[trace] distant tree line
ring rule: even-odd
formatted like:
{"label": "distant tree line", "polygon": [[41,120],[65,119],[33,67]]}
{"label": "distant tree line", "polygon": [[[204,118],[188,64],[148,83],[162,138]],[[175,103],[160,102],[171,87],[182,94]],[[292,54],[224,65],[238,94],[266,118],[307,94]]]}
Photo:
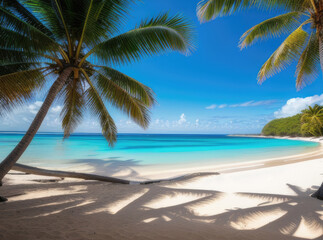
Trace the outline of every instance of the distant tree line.
{"label": "distant tree line", "polygon": [[265,126],[262,131],[262,134],[266,136],[295,136],[293,137],[300,136],[307,137],[314,136],[318,137],[319,136],[323,136],[323,106],[316,105],[313,107],[308,107],[307,109],[303,110],[301,114],[298,114],[291,117],[277,119],[273,120],[266,125]]}

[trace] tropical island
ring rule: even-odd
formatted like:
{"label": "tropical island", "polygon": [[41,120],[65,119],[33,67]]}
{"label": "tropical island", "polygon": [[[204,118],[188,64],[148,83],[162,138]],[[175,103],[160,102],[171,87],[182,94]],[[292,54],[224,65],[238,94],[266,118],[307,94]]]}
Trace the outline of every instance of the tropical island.
{"label": "tropical island", "polygon": [[298,114],[294,116],[285,118],[277,119],[271,121],[263,127],[262,134],[265,136],[279,136],[302,137],[318,137],[323,136],[323,124],[321,120],[323,117],[323,107],[318,105],[313,106],[315,107],[310,107],[302,111],[302,114]]}
{"label": "tropical island", "polygon": [[226,0],[177,1],[93,0],[0,0],[0,240],[34,239],[99,240],[183,239],[278,240],[323,239],[323,111],[322,76],[323,2],[319,0]]}

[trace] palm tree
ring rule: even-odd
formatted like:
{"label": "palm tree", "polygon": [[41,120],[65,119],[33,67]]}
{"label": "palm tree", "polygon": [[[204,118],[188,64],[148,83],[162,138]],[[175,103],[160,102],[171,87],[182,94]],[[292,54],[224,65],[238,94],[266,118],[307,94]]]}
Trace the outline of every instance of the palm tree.
{"label": "palm tree", "polygon": [[143,128],[147,128],[149,121],[149,110],[155,102],[153,91],[148,87],[134,79],[118,71],[113,67],[139,60],[143,57],[155,55],[168,51],[178,51],[186,55],[193,49],[192,32],[192,26],[180,15],[171,16],[165,14],[143,21],[133,29],[125,33],[120,34],[120,29],[126,22],[126,18],[129,13],[130,5],[135,0],[0,0],[0,83],[0,114],[4,114],[13,108],[31,99],[34,93],[38,91],[43,91],[50,85],[47,95],[40,109],[23,138],[9,155],[0,163],[0,182],[24,152],[34,137],[54,100],[62,101],[64,105],[61,114],[64,137],[68,137],[82,120],[83,114],[86,108],[99,119],[104,136],[111,146],[116,140],[117,128],[110,114],[105,105],[106,101],[115,107],[121,110]]}
{"label": "palm tree", "polygon": [[323,107],[316,104],[314,107],[309,106],[308,108],[302,111],[302,115],[301,120],[302,124],[302,128],[303,130],[303,126],[311,135],[316,136],[322,136],[323,134],[322,129],[323,131]]}
{"label": "palm tree", "polygon": [[222,0],[203,0],[199,2],[197,10],[200,21],[208,21],[217,17],[225,15],[229,15],[237,11],[253,7],[263,9],[272,10],[276,8],[285,10],[285,13],[269,19],[253,27],[243,34],[240,40],[240,48],[242,49],[254,43],[260,39],[266,39],[272,37],[279,37],[284,34],[289,34],[283,42],[262,66],[258,74],[258,81],[261,83],[268,78],[281,71],[295,61],[297,61],[296,78],[296,85],[298,89],[309,83],[317,77],[320,72],[320,62],[323,70],[323,13],[323,1],[319,0],[232,0],[228,1]]}

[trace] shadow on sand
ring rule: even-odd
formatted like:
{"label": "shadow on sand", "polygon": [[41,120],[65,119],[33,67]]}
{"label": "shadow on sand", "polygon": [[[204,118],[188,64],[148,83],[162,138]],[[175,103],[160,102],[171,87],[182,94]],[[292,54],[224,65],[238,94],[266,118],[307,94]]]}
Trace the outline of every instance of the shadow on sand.
{"label": "shadow on sand", "polygon": [[[17,186],[13,189],[9,186],[5,186],[0,189],[9,198],[9,202],[0,204],[0,239],[27,239],[31,236],[35,239],[96,239],[186,239],[187,235],[191,239],[255,239],[259,240],[268,239],[310,239],[323,240],[323,202],[309,197],[318,186],[305,190],[293,185],[287,185],[296,194],[290,195],[247,193],[234,193],[230,194],[216,191],[181,189],[172,188],[172,185],[159,184],[144,186],[136,185],[132,186],[94,182],[63,183],[25,185]],[[227,199],[236,198],[236,207],[226,207]],[[301,236],[305,233],[310,237]]]}
{"label": "shadow on sand", "polygon": [[73,163],[80,164],[85,164],[93,169],[93,172],[96,174],[106,176],[113,176],[116,174],[122,174],[123,179],[124,178],[136,178],[140,179],[140,175],[133,168],[133,167],[140,166],[140,161],[132,159],[124,160],[120,160],[119,157],[113,157],[106,160],[98,159],[78,159],[73,161]]}

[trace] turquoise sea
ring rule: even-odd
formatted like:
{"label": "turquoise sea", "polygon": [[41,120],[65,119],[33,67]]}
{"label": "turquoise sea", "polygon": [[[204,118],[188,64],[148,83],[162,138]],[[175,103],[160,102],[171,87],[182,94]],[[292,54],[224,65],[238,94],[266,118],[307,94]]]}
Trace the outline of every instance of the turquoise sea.
{"label": "turquoise sea", "polygon": [[[69,138],[64,140],[62,134],[44,133],[37,134],[30,146],[18,162],[34,166],[43,167],[47,166],[57,168],[75,164],[86,164],[94,167],[99,170],[101,166],[105,166],[101,172],[109,165],[109,173],[126,168],[138,166],[151,166],[166,165],[170,167],[176,164],[185,166],[191,164],[196,166],[210,164],[214,165],[219,164],[266,159],[294,155],[314,150],[319,144],[318,143],[293,140],[270,139],[247,137],[232,137],[224,135],[178,135],[156,134],[119,134],[118,141],[114,148],[110,148],[104,138],[99,134],[74,134]],[[14,133],[2,132],[0,135],[0,159],[3,159],[14,147],[22,137],[23,133]]]}

